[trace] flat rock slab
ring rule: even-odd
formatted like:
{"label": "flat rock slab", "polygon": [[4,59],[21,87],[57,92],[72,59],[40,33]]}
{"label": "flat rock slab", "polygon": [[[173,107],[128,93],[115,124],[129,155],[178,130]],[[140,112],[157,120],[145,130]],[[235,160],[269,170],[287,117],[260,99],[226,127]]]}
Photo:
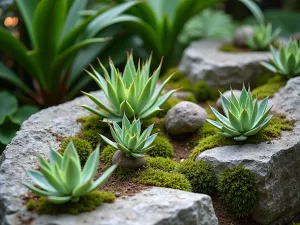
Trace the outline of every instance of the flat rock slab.
{"label": "flat rock slab", "polygon": [[281,89],[274,99],[275,109],[282,113],[285,113],[289,119],[295,120],[295,127],[293,131],[287,132],[283,132],[282,136],[278,139],[258,144],[247,144],[243,145],[219,147],[204,151],[198,156],[197,160],[204,160],[213,166],[214,170],[218,177],[225,170],[242,164],[254,174],[256,183],[259,191],[259,205],[252,215],[253,219],[262,224],[284,224],[291,221],[300,211],[300,184],[299,180],[300,174],[300,83],[300,77],[290,80],[285,87]]}
{"label": "flat rock slab", "polygon": [[[22,125],[21,129],[11,143],[7,147],[0,159],[0,225],[22,225],[26,224],[37,225],[105,225],[173,225],[217,225],[218,221],[215,215],[210,196],[170,189],[153,187],[133,197],[129,197],[125,199],[118,199],[114,204],[105,204],[99,207],[95,211],[88,213],[84,213],[77,216],[68,215],[54,216],[40,215],[27,211],[20,198],[20,196],[27,193],[27,189],[20,185],[21,182],[30,182],[23,169],[35,169],[38,165],[38,155],[47,156],[49,149],[49,144],[55,148],[59,148],[59,141],[60,137],[75,136],[81,129],[81,124],[75,121],[79,118],[88,115],[87,111],[79,107],[80,104],[84,104],[93,105],[87,97],[80,97],[70,102],[54,107],[46,109],[32,116]],[[102,92],[96,92],[95,95],[99,98],[103,100],[105,99]]]}
{"label": "flat rock slab", "polygon": [[255,86],[256,77],[262,75],[264,69],[260,64],[260,62],[266,60],[271,56],[270,52],[242,52],[236,53],[224,52],[220,50],[221,46],[225,43],[223,41],[215,40],[202,40],[193,42],[185,51],[182,59],[180,63],[179,68],[192,83],[194,83],[200,80],[204,80],[210,86],[216,88],[222,87],[227,88],[231,87],[240,89],[243,83],[244,82]]}

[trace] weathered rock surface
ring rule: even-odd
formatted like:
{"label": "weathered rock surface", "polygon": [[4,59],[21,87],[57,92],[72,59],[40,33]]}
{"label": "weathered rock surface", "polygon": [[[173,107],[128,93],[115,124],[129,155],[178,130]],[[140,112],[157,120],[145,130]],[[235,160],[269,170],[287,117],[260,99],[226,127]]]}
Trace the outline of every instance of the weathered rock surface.
{"label": "weathered rock surface", "polygon": [[128,157],[125,153],[119,150],[117,150],[114,154],[112,159],[112,163],[115,164],[119,162],[119,167],[128,168],[136,169],[141,168],[141,167],[146,165],[146,161],[145,157],[137,158],[132,157]]}
{"label": "weathered rock surface", "polygon": [[231,87],[239,89],[244,83],[249,84],[253,87],[255,86],[256,77],[262,74],[265,70],[260,64],[261,61],[266,60],[270,57],[270,52],[245,52],[235,53],[221,52],[220,47],[224,44],[222,41],[214,40],[202,40],[193,42],[185,51],[182,59],[180,63],[179,68],[193,84],[199,80],[205,80],[209,86],[217,88],[223,87],[226,88]]}
{"label": "weathered rock surface", "polygon": [[[22,125],[21,129],[11,143],[5,150],[0,159],[0,225],[23,225],[27,224],[36,225],[118,225],[165,225],[169,224],[188,225],[217,225],[218,222],[213,209],[210,197],[206,195],[190,193],[177,190],[162,188],[151,188],[135,196],[117,200],[115,204],[106,204],[99,207],[93,212],[81,214],[77,216],[67,215],[54,216],[40,215],[27,211],[20,198],[20,196],[28,192],[20,183],[23,182],[30,182],[23,169],[32,169],[36,168],[38,164],[38,155],[47,156],[50,144],[56,149],[59,145],[57,138],[59,136],[63,137],[75,135],[80,131],[81,125],[76,122],[77,118],[88,115],[87,111],[77,106],[83,103],[92,105],[86,96],[64,104],[46,109],[32,116]],[[94,94],[101,99],[105,99],[102,92],[98,92]]]}
{"label": "weathered rock surface", "polygon": [[284,86],[275,96],[274,100],[275,106],[275,111],[286,114],[289,119],[295,120],[295,127],[293,131],[283,133],[281,137],[270,142],[266,142],[258,144],[247,144],[243,145],[219,147],[205,151],[198,156],[197,160],[203,160],[212,165],[218,177],[225,170],[238,165],[243,165],[254,174],[256,183],[259,191],[259,205],[252,215],[253,219],[262,224],[284,224],[291,221],[300,211],[300,184],[299,180],[300,172],[300,83],[300,77],[289,80],[285,88]]}
{"label": "weathered rock surface", "polygon": [[237,29],[233,38],[233,44],[236,46],[240,47],[244,47],[246,45],[248,37],[252,37],[254,33],[254,31],[253,26],[249,25],[244,25]]}
{"label": "weathered rock surface", "polygon": [[168,112],[166,116],[164,121],[165,123],[165,127],[168,132],[173,135],[177,135],[189,133],[196,131],[205,123],[208,116],[205,110],[200,106],[194,103],[186,101],[184,101],[177,104],[171,109]]}

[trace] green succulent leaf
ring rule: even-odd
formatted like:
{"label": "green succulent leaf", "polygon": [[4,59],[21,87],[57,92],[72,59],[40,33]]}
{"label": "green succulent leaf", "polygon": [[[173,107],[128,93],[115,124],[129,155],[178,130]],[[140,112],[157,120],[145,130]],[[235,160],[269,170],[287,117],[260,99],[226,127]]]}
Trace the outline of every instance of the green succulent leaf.
{"label": "green succulent leaf", "polygon": [[224,136],[229,138],[233,138],[237,141],[242,141],[246,140],[248,136],[251,136],[256,134],[267,126],[271,120],[272,116],[268,116],[270,112],[271,108],[267,110],[268,102],[268,98],[266,98],[259,103],[257,99],[253,99],[250,88],[249,87],[248,92],[244,86],[239,99],[236,98],[232,92],[231,95],[231,100],[226,99],[221,93],[222,103],[222,107],[225,113],[225,117],[215,109],[211,107],[212,111],[216,117],[219,121],[219,122],[208,119],[207,121],[211,124],[218,129],[223,131],[219,133]]}
{"label": "green succulent leaf", "polygon": [[59,154],[54,150],[50,148],[50,164],[40,156],[40,171],[36,171],[30,170],[26,171],[27,174],[37,186],[37,187],[24,183],[23,185],[36,194],[42,196],[46,196],[49,201],[55,204],[62,204],[71,201],[75,202],[79,200],[81,196],[83,196],[96,189],[105,183],[109,179],[113,172],[117,167],[117,165],[113,165],[107,170],[94,182],[94,178],[97,172],[99,164],[99,159],[100,151],[98,146],[93,153],[89,156],[82,171],[81,169],[80,162],[77,151],[72,142],[70,142],[63,156]]}

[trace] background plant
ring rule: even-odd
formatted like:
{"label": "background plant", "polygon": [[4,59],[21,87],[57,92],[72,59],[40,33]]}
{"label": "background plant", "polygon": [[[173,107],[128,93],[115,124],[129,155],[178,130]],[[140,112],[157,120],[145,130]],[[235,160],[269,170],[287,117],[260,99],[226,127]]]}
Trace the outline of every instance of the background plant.
{"label": "background plant", "polygon": [[19,129],[21,125],[29,116],[38,111],[38,108],[37,108],[33,106],[25,105],[19,108],[18,105],[17,98],[7,92],[1,90],[0,95],[0,106],[1,104],[0,113],[0,153],[4,150],[5,146],[10,143],[12,139],[15,135],[16,133]]}
{"label": "background plant", "polygon": [[296,40],[290,40],[288,44],[288,46],[284,47],[281,45],[278,50],[273,47],[273,46],[270,47],[272,54],[272,58],[271,58],[269,63],[267,62],[262,62],[261,64],[267,69],[274,73],[278,73],[282,75],[287,79],[296,76],[300,74],[300,49],[298,44]]}
{"label": "background plant", "polygon": [[191,41],[203,38],[210,38],[230,40],[233,36],[236,26],[233,21],[230,15],[224,13],[224,12],[211,9],[206,9],[194,17],[185,25],[183,30],[179,38],[180,42],[183,44],[189,44]]}
{"label": "background plant", "polygon": [[98,179],[94,181],[95,176],[99,165],[100,152],[99,147],[90,155],[82,171],[81,169],[80,160],[75,147],[71,141],[62,157],[56,150],[50,149],[50,163],[41,157],[39,158],[40,162],[40,171],[30,170],[26,171],[28,175],[38,187],[25,183],[23,185],[36,194],[40,196],[47,196],[48,201],[57,204],[62,204],[70,201],[74,202],[78,202],[81,196],[83,196],[97,189],[107,181],[118,166],[114,165],[107,169]]}
{"label": "background plant", "polygon": [[45,0],[15,0],[24,21],[29,37],[30,43],[28,47],[17,38],[4,29],[0,27],[0,49],[3,50],[13,58],[20,67],[24,69],[23,79],[2,63],[0,65],[0,78],[5,80],[17,87],[19,92],[19,97],[23,100],[44,107],[57,104],[72,98],[85,85],[89,82],[89,78],[80,76],[82,70],[104,49],[105,45],[93,45],[93,49],[87,49],[83,52],[82,50],[86,47],[93,44],[98,44],[105,41],[106,39],[94,37],[106,28],[112,25],[127,20],[124,17],[120,18],[119,15],[138,2],[134,1],[122,4],[110,9],[105,7],[100,10],[96,11],[94,15],[82,19],[79,12],[87,6],[87,0],[77,0],[71,1],[63,0],[59,1]]}
{"label": "background plant", "polygon": [[[214,5],[224,0],[208,0],[204,1],[184,0],[147,0],[142,3],[137,5],[129,10],[128,12],[126,24],[131,31],[139,36],[143,42],[143,46],[148,52],[153,52],[154,61],[158,64],[163,55],[165,58],[165,68],[169,67],[177,64],[181,56],[182,49],[178,41],[178,38],[184,27],[187,22],[188,21],[204,9]],[[116,0],[120,3],[124,2],[127,0]]]}

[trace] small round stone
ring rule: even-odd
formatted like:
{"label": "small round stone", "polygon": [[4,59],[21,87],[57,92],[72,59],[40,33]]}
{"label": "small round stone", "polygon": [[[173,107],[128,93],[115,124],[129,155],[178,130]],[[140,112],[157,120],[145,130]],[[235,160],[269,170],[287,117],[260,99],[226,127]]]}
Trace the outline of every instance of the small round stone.
{"label": "small round stone", "polygon": [[238,47],[242,47],[246,46],[247,40],[247,38],[253,36],[254,31],[253,27],[249,25],[244,25],[246,26],[243,26],[238,29],[237,30],[233,38],[233,44]]}
{"label": "small round stone", "polygon": [[173,108],[169,110],[165,118],[165,127],[168,132],[173,135],[179,135],[194,132],[196,131],[205,123],[208,116],[205,110],[200,106],[194,103],[186,101],[183,101],[174,106]]}
{"label": "small round stone", "polygon": [[[219,97],[218,101],[217,99],[216,105],[217,109],[222,111],[222,104],[221,97]],[[229,100],[231,100],[231,90],[229,90],[225,92],[222,94]],[[233,94],[239,99],[241,94],[241,91],[239,90],[232,90]]]}
{"label": "small round stone", "polygon": [[139,158],[129,157],[123,152],[119,150],[117,150],[114,154],[112,159],[112,163],[115,164],[119,162],[119,167],[126,168],[137,169],[144,166],[146,164],[146,160],[145,157]]}

